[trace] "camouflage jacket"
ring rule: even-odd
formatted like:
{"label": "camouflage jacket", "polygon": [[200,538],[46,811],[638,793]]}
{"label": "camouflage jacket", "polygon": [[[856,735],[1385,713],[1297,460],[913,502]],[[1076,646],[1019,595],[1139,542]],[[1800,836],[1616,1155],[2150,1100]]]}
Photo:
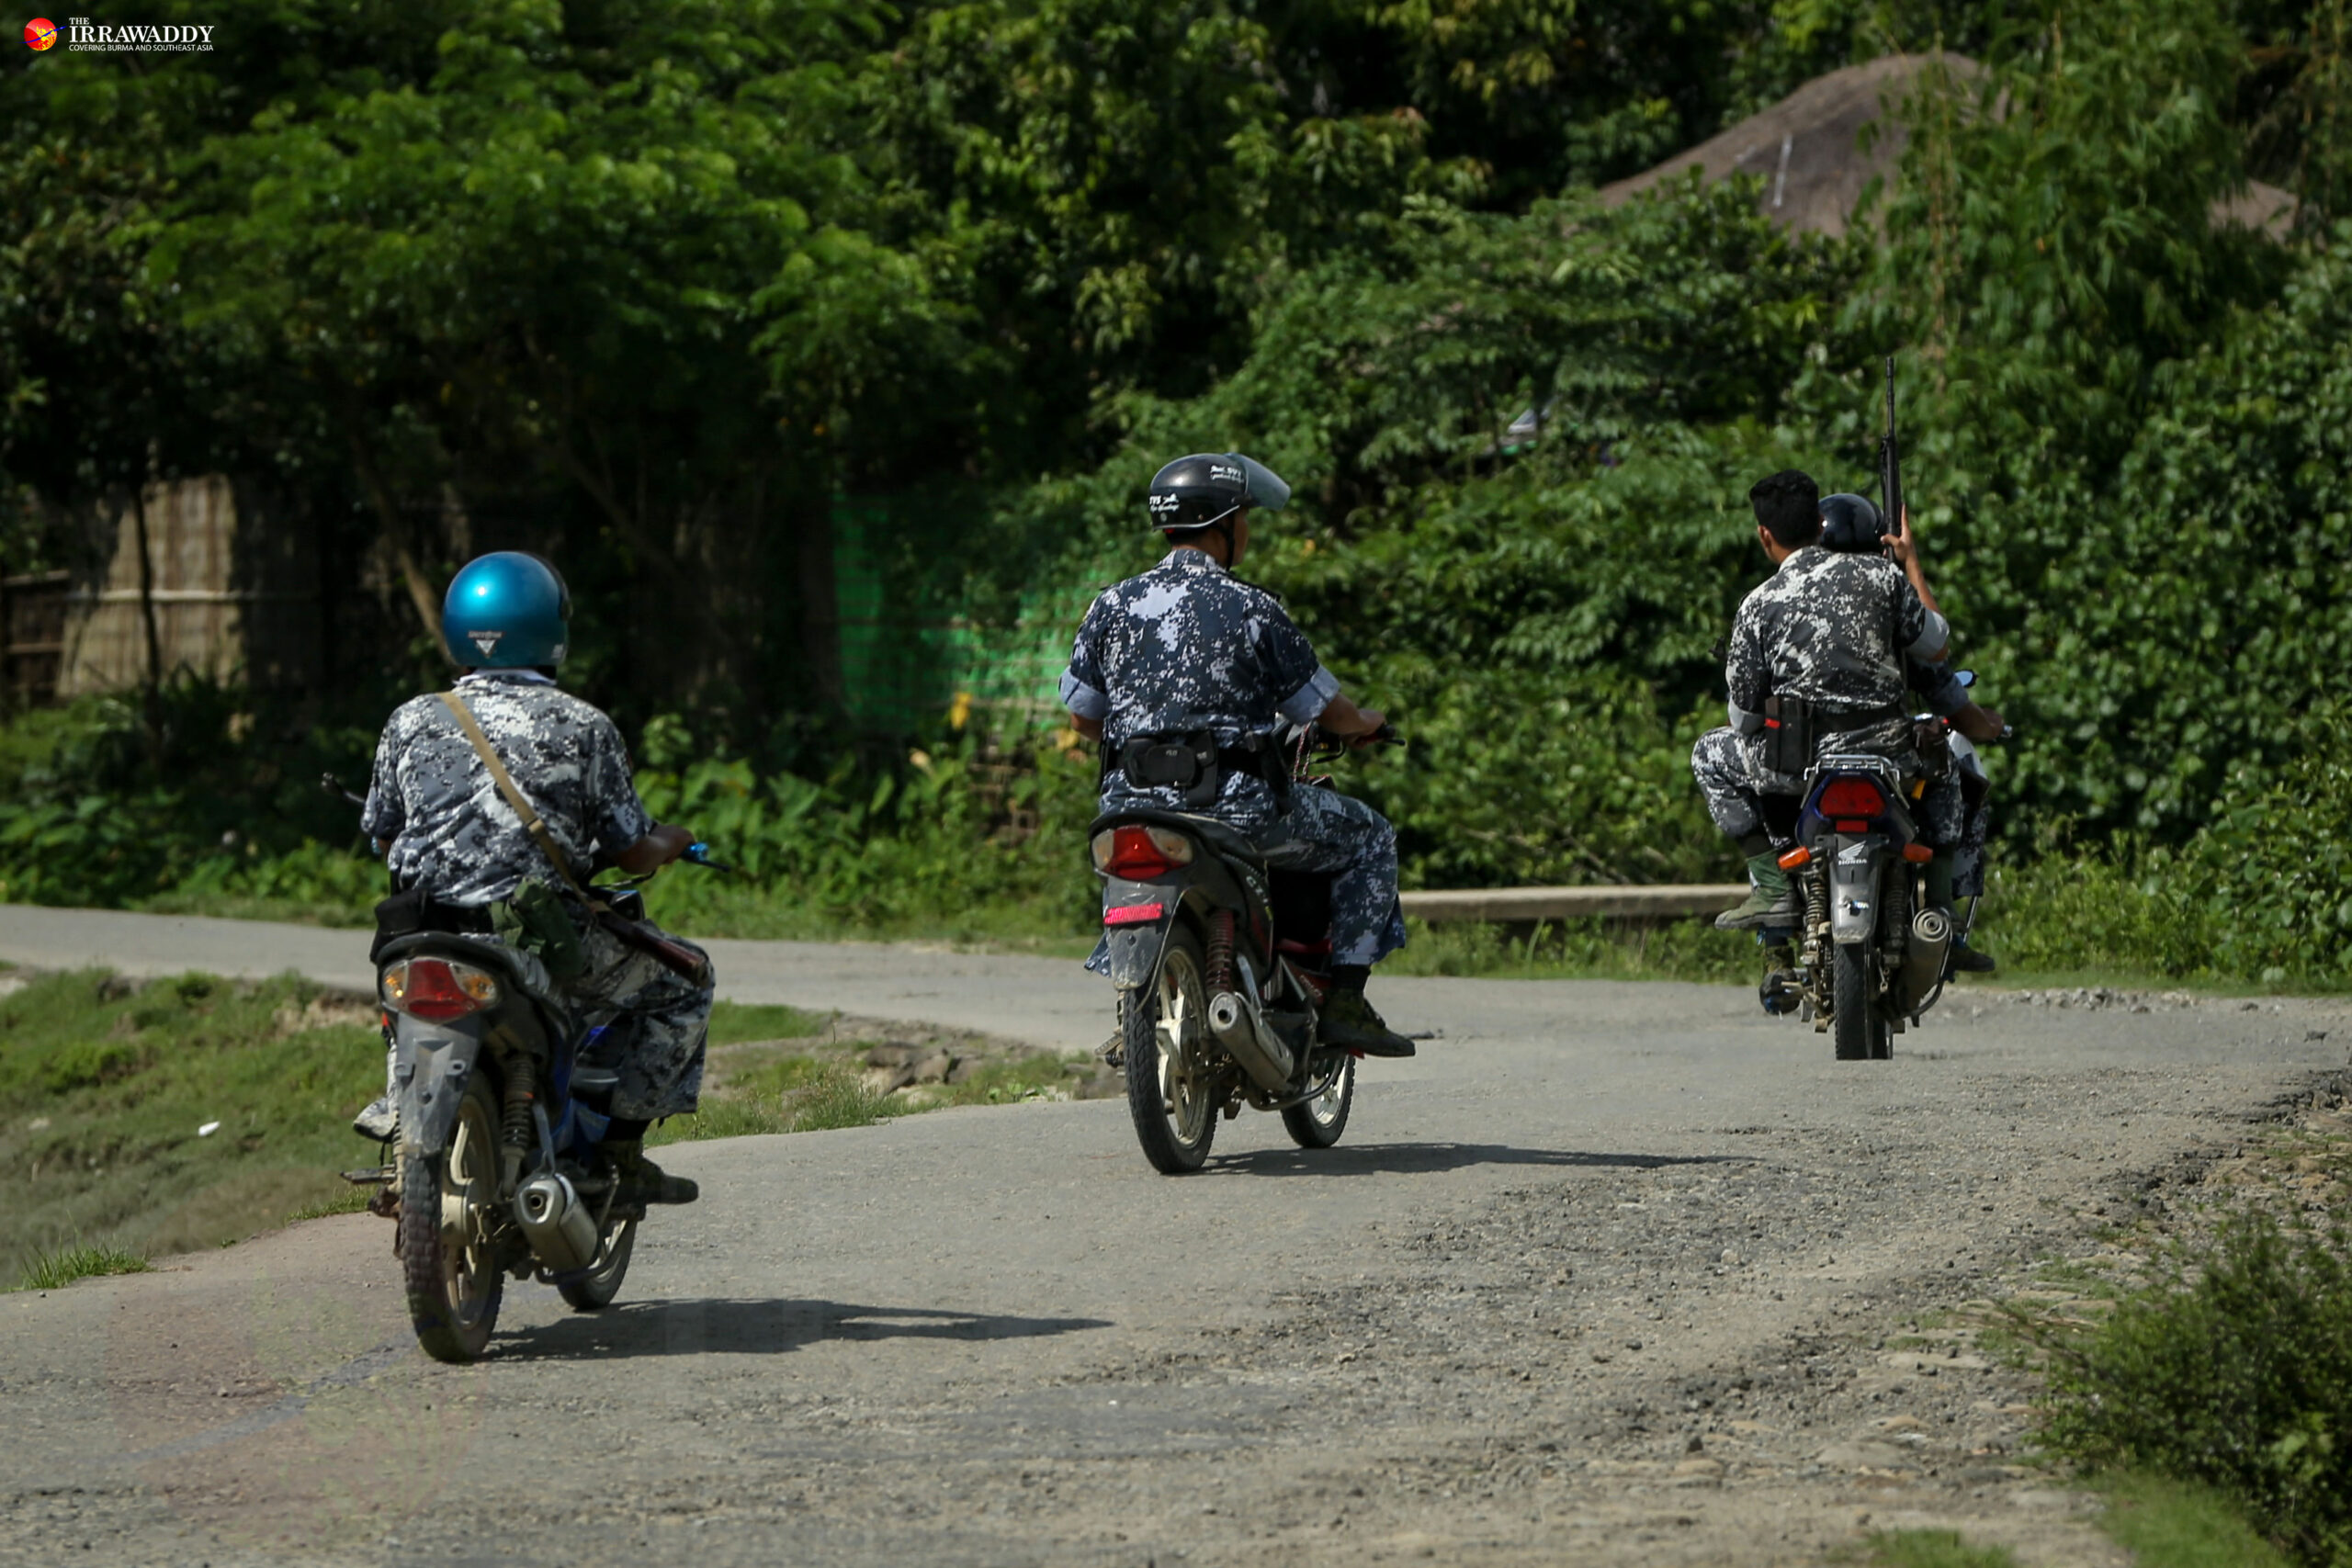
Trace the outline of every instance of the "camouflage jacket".
{"label": "camouflage jacket", "polygon": [[[1306,723],[1319,715],[1340,688],[1274,595],[1238,580],[1203,551],[1179,547],[1146,572],[1113,586],[1093,601],[1078,632],[1069,666],[1061,680],[1061,697],[1072,714],[1102,722],[1106,757],[1135,737],[1213,731],[1221,748],[1273,732],[1282,721]],[[1257,775],[1227,771],[1214,814],[1242,822],[1272,816],[1272,795]],[[1182,790],[1131,786],[1114,766],[1103,777],[1102,806],[1151,805],[1182,810]]]}
{"label": "camouflage jacket", "polygon": [[[443,902],[473,907],[505,898],[526,878],[564,885],[506,802],[466,736],[437,694],[411,699],[392,714],[379,740],[361,827],[373,839],[390,842],[386,861],[401,887],[424,886]],[[655,825],[635,791],[626,750],[612,721],[604,713],[526,671],[469,674],[457,687],[514,779],[583,880],[596,853],[612,854],[643,838]]]}
{"label": "camouflage jacket", "polygon": [[1834,552],[1811,545],[1790,555],[1772,577],[1748,594],[1736,618],[1725,665],[1731,725],[1743,735],[1763,730],[1765,700],[1770,696],[1799,697],[1834,714],[1899,705],[1905,700],[1905,658],[1929,661],[1949,641],[1944,617],[1927,609],[1899,567],[1882,556]]}

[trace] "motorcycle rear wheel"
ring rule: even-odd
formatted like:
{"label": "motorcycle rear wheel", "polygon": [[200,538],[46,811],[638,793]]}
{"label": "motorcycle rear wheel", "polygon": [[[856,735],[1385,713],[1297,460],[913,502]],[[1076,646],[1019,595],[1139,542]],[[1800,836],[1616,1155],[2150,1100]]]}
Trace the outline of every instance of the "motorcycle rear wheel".
{"label": "motorcycle rear wheel", "polygon": [[1281,1114],[1285,1129],[1295,1144],[1304,1148],[1317,1149],[1332,1147],[1340,1140],[1351,1113],[1356,1079],[1356,1060],[1351,1056],[1343,1058],[1343,1065],[1331,1088],[1317,1099],[1282,1110]]}
{"label": "motorcycle rear wheel", "polygon": [[399,1243],[403,1279],[413,1331],[425,1353],[444,1362],[465,1363],[478,1359],[488,1346],[501,1305],[504,1280],[494,1240],[500,1160],[498,1097],[486,1072],[470,1075],[461,1094],[457,1120],[447,1146],[436,1156],[409,1162],[401,1174]]}
{"label": "motorcycle rear wheel", "polygon": [[1140,1145],[1149,1164],[1163,1174],[1177,1175],[1199,1169],[1213,1145],[1221,1097],[1208,1067],[1207,1009],[1201,943],[1194,933],[1180,926],[1170,934],[1158,977],[1149,988],[1125,994],[1121,1019],[1125,1084],[1131,1116]]}
{"label": "motorcycle rear wheel", "polygon": [[638,1221],[632,1217],[612,1222],[604,1232],[596,1259],[584,1277],[558,1285],[560,1297],[576,1311],[599,1311],[611,1303],[622,1283],[630,1263]]}
{"label": "motorcycle rear wheel", "polygon": [[1837,1060],[1870,1060],[1875,1055],[1869,948],[1864,943],[1838,943],[1834,946],[1833,968],[1834,1031]]}

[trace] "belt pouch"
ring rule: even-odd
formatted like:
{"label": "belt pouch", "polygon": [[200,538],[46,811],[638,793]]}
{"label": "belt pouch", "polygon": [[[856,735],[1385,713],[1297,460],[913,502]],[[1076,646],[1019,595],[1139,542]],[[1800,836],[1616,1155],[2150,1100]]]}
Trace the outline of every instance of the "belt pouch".
{"label": "belt pouch", "polygon": [[1221,783],[1213,732],[1204,731],[1182,737],[1138,737],[1125,743],[1120,762],[1130,784],[1184,789],[1186,805],[1198,808],[1216,802]]}
{"label": "belt pouch", "polygon": [[1767,770],[1784,774],[1802,774],[1811,766],[1815,746],[1815,722],[1811,705],[1804,698],[1772,696],[1766,699],[1763,760]]}

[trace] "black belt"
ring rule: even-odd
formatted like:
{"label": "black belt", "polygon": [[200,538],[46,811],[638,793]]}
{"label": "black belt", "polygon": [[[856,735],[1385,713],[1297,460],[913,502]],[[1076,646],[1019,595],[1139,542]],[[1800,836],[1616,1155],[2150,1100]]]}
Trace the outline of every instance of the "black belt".
{"label": "black belt", "polygon": [[1266,782],[1279,800],[1286,794],[1288,773],[1278,747],[1270,738],[1253,737],[1250,745],[1218,746],[1212,731],[1204,730],[1178,735],[1150,735],[1129,738],[1114,750],[1105,750],[1106,773],[1114,761],[1132,786],[1181,788],[1186,791],[1186,805],[1198,808],[1216,802],[1225,775],[1229,773],[1258,776]]}

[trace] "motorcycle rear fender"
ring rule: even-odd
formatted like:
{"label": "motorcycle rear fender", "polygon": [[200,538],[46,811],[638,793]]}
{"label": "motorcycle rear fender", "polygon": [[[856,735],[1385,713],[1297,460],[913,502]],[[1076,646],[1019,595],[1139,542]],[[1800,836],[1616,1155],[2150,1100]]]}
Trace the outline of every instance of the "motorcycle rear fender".
{"label": "motorcycle rear fender", "polygon": [[1832,935],[1837,945],[1849,945],[1871,942],[1878,923],[1879,871],[1889,854],[1889,841],[1879,834],[1835,836],[1827,872]]}
{"label": "motorcycle rear fender", "polygon": [[1229,908],[1248,919],[1253,903],[1231,868],[1202,845],[1193,863],[1145,883],[1104,876],[1103,909],[1158,902],[1163,906],[1159,919],[1105,928],[1109,974],[1116,987],[1124,990],[1146,987],[1156,979],[1167,941],[1182,910],[1189,905],[1197,912]]}
{"label": "motorcycle rear fender", "polygon": [[1193,878],[1189,872],[1178,872],[1147,883],[1105,876],[1102,903],[1105,911],[1158,902],[1162,911],[1155,919],[1105,927],[1103,933],[1108,951],[1108,973],[1117,989],[1140,989],[1155,980],[1165,946]]}
{"label": "motorcycle rear fender", "polygon": [[394,1013],[392,1074],[402,1156],[432,1156],[443,1151],[451,1136],[469,1077],[477,1069],[489,1021],[478,1014],[442,1023],[434,1023]]}

